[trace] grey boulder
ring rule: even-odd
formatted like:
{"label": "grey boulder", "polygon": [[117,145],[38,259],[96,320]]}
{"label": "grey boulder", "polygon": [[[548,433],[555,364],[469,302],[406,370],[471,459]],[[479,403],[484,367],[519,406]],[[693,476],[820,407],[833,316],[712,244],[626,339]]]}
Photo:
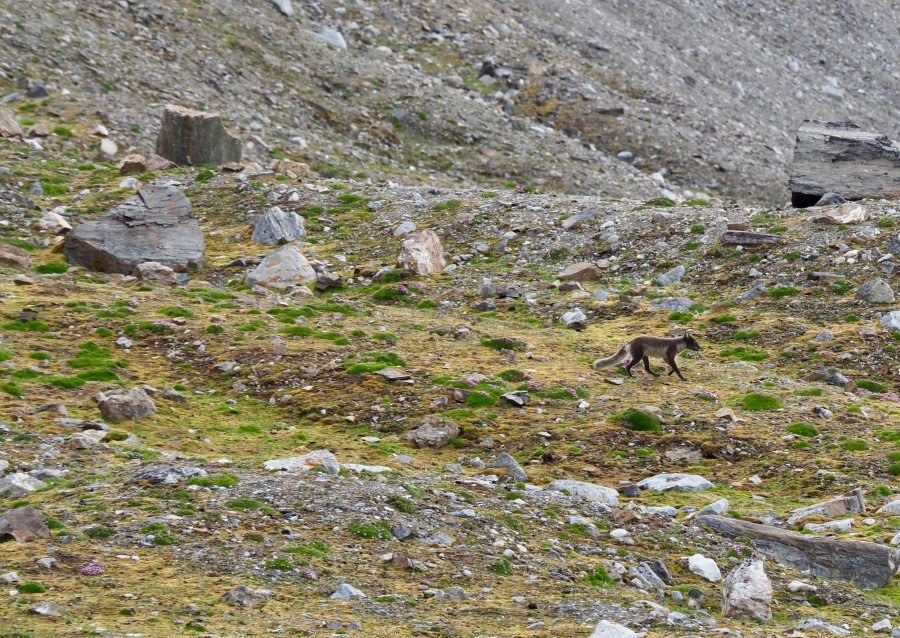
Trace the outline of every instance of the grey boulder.
{"label": "grey boulder", "polygon": [[196,476],[206,476],[207,472],[203,469],[191,466],[163,466],[152,466],[144,469],[135,474],[129,482],[145,482],[157,485],[175,485],[186,481]]}
{"label": "grey boulder", "polygon": [[888,283],[882,279],[878,278],[869,281],[865,283],[857,289],[856,298],[870,304],[879,304],[892,303],[896,300],[894,292]]}
{"label": "grey boulder", "polygon": [[245,283],[252,286],[259,285],[267,288],[284,289],[290,286],[296,286],[315,283],[317,279],[316,272],[299,249],[287,244],[266,256],[256,268],[247,275]]}
{"label": "grey boulder", "polygon": [[297,239],[306,237],[306,231],[303,218],[295,212],[286,212],[278,207],[272,207],[265,214],[254,216],[251,222],[252,230],[251,242],[272,246],[286,244]]}
{"label": "grey boulder", "polygon": [[155,262],[179,272],[197,270],[203,264],[205,245],[204,238],[198,222],[192,215],[192,207],[186,196],[174,186],[148,186],[99,218],[79,225],[68,234],[64,246],[64,252],[70,264],[83,266],[95,271],[131,274],[136,267],[145,262]]}
{"label": "grey boulder", "polygon": [[222,165],[241,161],[242,141],[226,132],[218,113],[202,112],[176,105],[167,105],[163,112],[160,130],[156,144],[156,154],[177,164],[207,164]]}
{"label": "grey boulder", "polygon": [[658,492],[662,492],[672,490],[684,492],[695,491],[700,491],[712,488],[713,484],[701,476],[681,473],[664,473],[644,479],[637,484],[639,488]]}
{"label": "grey boulder", "polygon": [[458,425],[452,421],[432,416],[424,418],[421,424],[416,428],[407,432],[403,437],[404,440],[408,440],[414,443],[417,447],[421,448],[428,447],[436,449],[440,449],[446,445],[454,438],[459,435],[460,430]]}
{"label": "grey boulder", "polygon": [[726,577],[723,583],[723,612],[726,617],[738,619],[746,619],[760,621],[767,621],[771,619],[772,585],[764,570],[763,560],[753,558],[745,560]]}
{"label": "grey boulder", "polygon": [[576,498],[593,501],[599,501],[612,506],[618,505],[618,493],[615,489],[582,481],[563,479],[553,481],[547,485],[545,489],[549,491],[565,491]]}
{"label": "grey boulder", "polygon": [[23,473],[14,473],[0,478],[0,496],[8,496],[16,498],[24,497],[36,490],[46,487],[46,483],[40,480]]}
{"label": "grey boulder", "polygon": [[157,412],[154,402],[141,387],[136,387],[124,394],[113,391],[106,393],[100,393],[98,399],[98,406],[104,417],[110,421],[141,420],[153,415]]}
{"label": "grey boulder", "polygon": [[235,606],[254,608],[264,606],[271,598],[273,594],[271,590],[263,589],[253,589],[245,585],[238,585],[224,594],[221,599],[228,604]]}

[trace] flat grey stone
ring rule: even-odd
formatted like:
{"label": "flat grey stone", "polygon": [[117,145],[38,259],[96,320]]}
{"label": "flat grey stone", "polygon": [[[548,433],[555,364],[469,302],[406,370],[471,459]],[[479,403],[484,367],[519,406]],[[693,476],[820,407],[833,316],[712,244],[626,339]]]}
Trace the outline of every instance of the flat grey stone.
{"label": "flat grey stone", "polygon": [[609,505],[618,505],[618,493],[615,489],[596,484],[581,481],[564,479],[559,479],[553,481],[547,485],[545,489],[551,491],[566,491],[574,497],[586,500],[599,501]]}
{"label": "flat grey stone", "polygon": [[701,476],[681,473],[664,473],[650,477],[644,479],[637,484],[639,488],[660,492],[671,490],[686,492],[693,491],[700,491],[712,488],[713,484]]}

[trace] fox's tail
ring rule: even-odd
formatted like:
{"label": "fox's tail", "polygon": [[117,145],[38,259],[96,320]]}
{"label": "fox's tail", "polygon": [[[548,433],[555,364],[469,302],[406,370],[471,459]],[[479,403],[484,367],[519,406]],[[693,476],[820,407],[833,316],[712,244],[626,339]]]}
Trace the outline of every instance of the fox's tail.
{"label": "fox's tail", "polygon": [[601,369],[611,367],[622,360],[626,354],[626,346],[622,346],[614,355],[604,359],[598,359],[593,362],[592,368],[597,369]]}

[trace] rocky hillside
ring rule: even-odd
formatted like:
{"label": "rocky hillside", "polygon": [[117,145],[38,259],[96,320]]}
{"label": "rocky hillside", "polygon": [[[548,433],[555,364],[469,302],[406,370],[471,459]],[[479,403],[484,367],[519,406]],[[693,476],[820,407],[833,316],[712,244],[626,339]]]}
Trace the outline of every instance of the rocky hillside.
{"label": "rocky hillside", "polygon": [[[867,12],[780,3],[534,3],[448,3],[110,2],[4,4],[0,144],[0,574],[5,590],[0,637],[129,636],[579,637],[900,635],[900,301],[900,207],[896,199],[830,197],[810,209],[784,206],[791,144],[799,117],[851,117],[875,130],[896,133],[896,62],[890,55],[897,7],[876,1]],[[641,333],[678,339],[688,330],[699,343],[672,358],[592,366]],[[171,159],[184,150],[210,163],[182,167],[152,154],[169,103],[221,110],[234,142],[207,113],[168,108],[160,148]],[[893,146],[878,147],[889,171]]]}
{"label": "rocky hillside", "polygon": [[[757,1],[605,2],[432,2],[403,3],[281,2],[289,16],[270,0],[211,2],[195,0],[100,0],[89,3],[37,0],[0,6],[0,84],[9,95],[42,84],[53,94],[52,123],[89,132],[98,122],[108,127],[121,152],[152,152],[160,107],[169,102],[221,111],[240,134],[253,143],[255,157],[285,156],[310,163],[321,176],[390,178],[442,187],[515,184],[570,192],[646,198],[685,188],[746,201],[783,202],[795,131],[803,118],[846,120],[897,137],[900,72],[896,58],[900,9],[888,0],[824,9],[816,2]],[[81,155],[96,156],[99,143],[87,137],[77,146]]]}

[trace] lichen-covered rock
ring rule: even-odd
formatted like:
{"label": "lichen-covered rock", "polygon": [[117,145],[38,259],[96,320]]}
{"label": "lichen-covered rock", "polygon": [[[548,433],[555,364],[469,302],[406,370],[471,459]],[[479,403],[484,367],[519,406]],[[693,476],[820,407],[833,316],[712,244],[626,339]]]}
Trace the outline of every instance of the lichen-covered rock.
{"label": "lichen-covered rock", "polygon": [[0,515],[0,541],[11,540],[19,542],[27,542],[41,537],[50,535],[50,531],[40,514],[31,505],[10,510]]}
{"label": "lichen-covered rock", "polygon": [[255,608],[264,606],[272,597],[273,591],[266,589],[253,589],[245,585],[238,585],[227,592],[222,596],[222,600],[228,604],[235,606]]}
{"label": "lichen-covered rock", "polygon": [[446,264],[443,254],[443,247],[440,239],[434,231],[427,229],[409,235],[404,239],[402,249],[398,259],[398,267],[409,270],[419,275],[428,275],[443,270]]}
{"label": "lichen-covered rock", "polygon": [[723,583],[723,612],[725,616],[731,618],[767,621],[772,617],[771,606],[773,593],[771,583],[764,570],[763,560],[753,558],[744,561],[727,576]]}
{"label": "lichen-covered rock", "polygon": [[98,406],[104,417],[110,421],[140,420],[148,417],[156,413],[156,406],[152,400],[141,387],[135,387],[127,393],[100,393],[98,400]]}
{"label": "lichen-covered rock", "polygon": [[249,285],[258,285],[269,288],[278,289],[284,289],[290,286],[303,285],[316,282],[317,274],[301,251],[294,246],[288,245],[282,247],[267,255],[257,267],[246,276],[245,283]]}
{"label": "lichen-covered rock", "polygon": [[448,444],[451,440],[459,435],[460,430],[458,425],[451,420],[430,416],[424,419],[419,427],[409,431],[403,436],[403,440],[408,440],[415,444],[418,448],[430,447],[438,450]]}

